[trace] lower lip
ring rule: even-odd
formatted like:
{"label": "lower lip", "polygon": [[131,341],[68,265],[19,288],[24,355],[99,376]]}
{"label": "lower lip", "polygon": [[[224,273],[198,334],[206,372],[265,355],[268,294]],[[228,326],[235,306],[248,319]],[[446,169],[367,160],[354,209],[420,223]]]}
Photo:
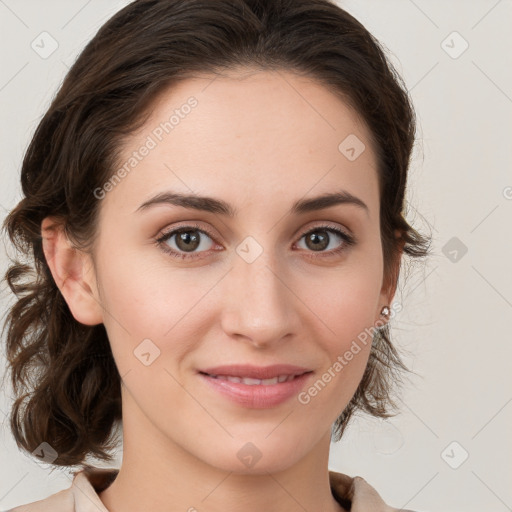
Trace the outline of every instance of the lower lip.
{"label": "lower lip", "polygon": [[199,376],[213,389],[219,392],[236,403],[249,408],[262,409],[274,407],[286,401],[301,391],[306,381],[312,375],[312,371],[296,377],[292,381],[268,385],[259,384],[253,385],[232,382],[224,379],[215,378],[208,375],[199,373]]}

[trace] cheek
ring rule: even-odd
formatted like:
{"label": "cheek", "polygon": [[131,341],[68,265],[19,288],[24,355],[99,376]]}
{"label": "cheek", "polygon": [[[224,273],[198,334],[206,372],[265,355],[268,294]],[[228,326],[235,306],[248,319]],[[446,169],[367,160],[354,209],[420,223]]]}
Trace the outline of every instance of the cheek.
{"label": "cheek", "polygon": [[362,377],[367,364],[374,332],[375,312],[379,303],[382,275],[378,260],[361,259],[353,261],[353,265],[343,267],[322,279],[310,281],[308,287],[310,299],[306,302],[315,315],[310,316],[313,325],[312,333],[325,333],[315,339],[321,345],[327,357],[324,367],[318,376],[320,382],[315,387],[320,390],[324,386],[330,388],[324,395],[325,400],[334,402],[334,412],[340,413],[353,395]]}
{"label": "cheek", "polygon": [[[325,355],[324,363],[310,387],[304,389],[299,399],[300,403],[307,404],[312,415],[322,415],[332,423],[341,414],[355,393],[365,371],[370,353],[373,333],[372,327],[374,319],[374,306],[376,298],[375,287],[364,286],[359,279],[352,287],[346,286],[343,291],[335,290],[325,295],[322,301],[317,301],[315,312],[319,312],[321,319],[313,330],[317,332],[320,328],[326,335],[316,338],[317,344],[321,346]],[[329,330],[319,324],[329,325]]]}
{"label": "cheek", "polygon": [[[173,271],[160,263],[155,264],[144,261],[137,255],[118,257],[112,252],[109,257],[102,260],[102,264],[98,270],[100,277],[101,300],[104,311],[104,323],[112,348],[113,353],[121,372],[137,366],[138,362],[134,357],[134,353],[143,341],[149,339],[157,348],[161,356],[165,356],[172,349],[173,364],[181,360],[182,355],[192,348],[188,345],[200,339],[199,332],[204,321],[201,317],[201,307],[196,307],[214,283],[214,279],[206,277],[198,282],[197,274],[192,271]],[[166,357],[160,357],[156,361],[161,364]]]}
{"label": "cheek", "polygon": [[360,264],[342,268],[318,279],[309,279],[302,289],[308,289],[308,304],[317,317],[319,332],[325,332],[332,341],[331,349],[341,350],[361,333],[370,328],[376,320],[375,313],[379,303],[382,276],[377,265],[370,263],[368,265]]}

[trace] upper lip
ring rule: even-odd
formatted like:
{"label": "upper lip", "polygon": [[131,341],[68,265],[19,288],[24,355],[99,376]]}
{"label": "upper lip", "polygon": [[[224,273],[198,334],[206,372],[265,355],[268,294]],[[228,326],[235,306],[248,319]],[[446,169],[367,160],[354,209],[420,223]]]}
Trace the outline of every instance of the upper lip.
{"label": "upper lip", "polygon": [[208,368],[200,370],[201,373],[206,373],[210,375],[221,376],[228,376],[245,377],[259,379],[268,379],[284,375],[300,375],[312,371],[307,368],[286,364],[277,364],[272,366],[261,367],[250,365],[226,365]]}

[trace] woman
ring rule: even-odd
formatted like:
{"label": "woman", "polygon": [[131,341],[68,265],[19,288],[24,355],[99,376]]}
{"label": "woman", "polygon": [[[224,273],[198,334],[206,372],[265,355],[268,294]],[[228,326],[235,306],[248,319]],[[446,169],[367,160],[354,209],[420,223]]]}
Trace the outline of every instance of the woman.
{"label": "woman", "polygon": [[[30,266],[15,262],[5,277],[19,298],[7,317],[7,353],[16,400],[11,415],[11,427],[18,446],[56,467],[80,466],[69,489],[15,510],[85,511],[194,510],[338,511],[393,510],[366,480],[327,470],[331,434],[339,441],[355,410],[386,418],[390,413],[392,389],[405,367],[390,340],[388,321],[399,306],[393,302],[402,256],[421,257],[428,253],[428,240],[413,229],[403,217],[408,165],[415,134],[414,112],[401,81],[373,37],[358,21],[329,0],[136,0],[110,19],[81,53],[37,129],[23,161],[21,180],[24,197],[4,222],[13,244],[34,258],[35,277],[29,277]],[[119,470],[101,470],[85,460],[91,456],[111,462],[118,427],[122,427],[123,461]]]}

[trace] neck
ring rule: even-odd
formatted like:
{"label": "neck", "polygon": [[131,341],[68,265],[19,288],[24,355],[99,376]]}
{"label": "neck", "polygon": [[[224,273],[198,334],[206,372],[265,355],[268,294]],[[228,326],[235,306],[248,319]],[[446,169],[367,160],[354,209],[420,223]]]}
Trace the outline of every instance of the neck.
{"label": "neck", "polygon": [[330,442],[330,432],[326,433],[309,453],[290,467],[276,469],[259,463],[245,472],[223,470],[202,460],[184,449],[153,425],[134,403],[129,403],[130,414],[123,418],[123,460],[117,477],[109,487],[98,495],[109,512],[133,512],[143,510],[155,512],[193,512],[206,509],[210,512],[262,512],[303,512],[307,510],[322,510],[328,512],[341,512],[345,510],[333,497],[329,484],[328,461]]}

